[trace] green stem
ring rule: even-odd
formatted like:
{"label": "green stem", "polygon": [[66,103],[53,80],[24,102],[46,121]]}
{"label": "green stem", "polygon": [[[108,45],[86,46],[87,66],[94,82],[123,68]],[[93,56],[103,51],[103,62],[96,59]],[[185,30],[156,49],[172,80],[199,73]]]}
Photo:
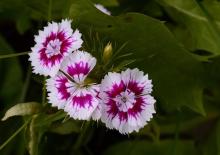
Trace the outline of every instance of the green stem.
{"label": "green stem", "polygon": [[90,125],[90,120],[88,123],[87,121],[83,130],[79,136],[74,146],[75,151],[76,150],[82,145],[85,138],[86,134],[89,129]]}
{"label": "green stem", "polygon": [[52,20],[51,19],[52,13],[52,0],[49,0],[48,9],[48,21]]}
{"label": "green stem", "polygon": [[0,55],[0,59],[10,58],[19,56],[26,55],[31,52],[22,52],[20,53],[10,54],[4,55]]}
{"label": "green stem", "polygon": [[37,122],[35,122],[38,116],[39,115],[34,115],[33,114],[32,119],[30,123],[29,130],[29,134],[30,138],[28,146],[29,154],[32,155],[38,155],[38,146],[40,138],[39,136],[39,132],[36,127],[35,124]]}
{"label": "green stem", "polygon": [[31,73],[31,68],[29,65],[26,77],[25,82],[23,86],[23,87],[20,98],[19,102],[22,103],[26,100],[25,99],[29,85],[30,81]]}
{"label": "green stem", "polygon": [[14,134],[13,132],[13,136],[12,134],[0,147],[0,151],[1,150],[14,138],[26,127],[29,122],[30,122],[31,118],[25,122]]}

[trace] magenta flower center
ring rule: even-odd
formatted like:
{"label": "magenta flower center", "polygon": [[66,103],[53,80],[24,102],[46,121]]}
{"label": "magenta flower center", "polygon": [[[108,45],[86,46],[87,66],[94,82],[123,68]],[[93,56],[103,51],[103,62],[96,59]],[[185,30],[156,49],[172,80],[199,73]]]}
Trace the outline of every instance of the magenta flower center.
{"label": "magenta flower center", "polygon": [[130,109],[133,108],[133,107],[136,102],[135,98],[135,94],[132,92],[128,90],[127,90],[123,92],[122,92],[114,98],[115,103],[116,101],[116,105],[117,105],[119,110],[125,112],[126,112]]}
{"label": "magenta flower center", "polygon": [[61,54],[60,53],[61,46],[62,42],[58,39],[54,39],[56,40],[49,40],[51,41],[47,44],[45,54],[46,52],[47,57],[50,58],[55,55]]}

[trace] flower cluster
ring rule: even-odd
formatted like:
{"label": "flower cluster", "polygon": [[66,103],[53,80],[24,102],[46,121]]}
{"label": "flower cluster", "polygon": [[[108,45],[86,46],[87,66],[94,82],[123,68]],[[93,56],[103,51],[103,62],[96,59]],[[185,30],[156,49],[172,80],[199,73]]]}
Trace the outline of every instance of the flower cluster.
{"label": "flower cluster", "polygon": [[58,23],[53,22],[48,24],[35,38],[36,43],[29,55],[31,63],[33,67],[33,72],[41,75],[48,76],[47,82],[48,100],[51,105],[67,112],[70,117],[80,120],[101,120],[109,129],[117,129],[120,133],[127,134],[136,131],[145,126],[152,117],[155,112],[154,107],[155,99],[151,96],[152,88],[152,82],[143,72],[137,69],[128,69],[119,73],[113,72],[109,72],[101,81],[89,82],[88,77],[91,72],[94,68],[97,60],[90,53],[80,50],[83,42],[81,38],[81,33],[77,30],[73,31],[71,27],[71,21],[66,19]]}

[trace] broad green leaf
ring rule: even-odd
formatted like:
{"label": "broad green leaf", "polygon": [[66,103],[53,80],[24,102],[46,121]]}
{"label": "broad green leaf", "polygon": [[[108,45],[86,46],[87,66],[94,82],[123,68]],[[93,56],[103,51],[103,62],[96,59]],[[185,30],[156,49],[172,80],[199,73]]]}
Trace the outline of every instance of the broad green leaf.
{"label": "broad green leaf", "polygon": [[161,7],[160,8],[159,4],[157,4],[155,0],[148,0],[144,6],[142,13],[143,11],[143,13],[152,17],[160,18],[163,17],[163,11]]}
{"label": "broad green leaf", "polygon": [[36,126],[37,123],[42,120],[42,116],[40,114],[36,114],[32,116],[32,119],[30,123],[28,133],[27,131],[28,137],[28,151],[30,155],[39,155],[40,149],[39,151],[41,144],[40,146],[40,142],[44,133],[46,132],[49,126],[45,125],[47,126]]}
{"label": "broad green leaf", "polygon": [[174,108],[178,108],[184,105],[199,113],[204,114],[202,99],[203,85],[201,80],[202,78],[203,69],[201,63],[196,59],[178,43],[162,22],[144,15],[136,13],[130,13],[114,17],[103,14],[96,10],[91,2],[87,0],[74,0],[70,10],[70,17],[75,21],[74,23],[81,29],[82,33],[86,33],[90,28],[92,28],[103,36],[108,37],[110,42],[117,42],[118,45],[127,44],[121,53],[124,54],[129,51],[134,51],[131,59],[135,59],[137,60],[133,66],[144,70],[153,81],[154,87],[154,94],[163,107],[167,110]]}
{"label": "broad green leaf", "polygon": [[62,119],[66,118],[64,117],[67,116],[67,113],[62,111],[60,111],[56,112],[57,113],[46,115],[48,114],[43,114],[38,117],[38,120],[41,120],[39,121],[34,125],[39,126],[48,126],[52,123],[61,119]]}
{"label": "broad green leaf", "polygon": [[[206,76],[206,85],[208,92],[205,94],[209,101],[211,101],[211,102],[219,107],[220,107],[220,75],[220,57],[217,57],[213,59],[205,64]],[[220,110],[218,109],[217,109],[215,110]]]}
{"label": "broad green leaf", "polygon": [[219,75],[220,69],[220,56],[218,57],[217,57],[204,64],[207,77],[206,75],[206,77],[207,81],[206,79],[206,86],[208,87],[212,87],[212,88],[214,87],[220,90],[220,86],[219,88],[220,82],[220,73]]}
{"label": "broad green leaf", "polygon": [[65,122],[64,123],[60,122],[53,124],[50,126],[50,130],[48,131],[55,133],[63,135],[70,134],[74,132],[77,133],[80,131],[80,126],[76,123],[77,122],[73,120],[69,120]]}
{"label": "broad green leaf", "polygon": [[[219,117],[219,113],[213,110],[211,110],[206,107],[206,111],[207,111],[206,117],[200,116],[196,115],[198,116],[193,115],[186,111],[183,111],[180,116],[179,119],[177,113],[175,116],[175,114],[168,116],[158,116],[156,120],[160,129],[160,134],[163,135],[170,134],[174,134],[177,126],[177,123],[179,123],[179,133],[187,133],[194,134],[193,131],[201,130],[196,128],[202,124],[204,124],[212,121]],[[183,114],[187,113],[187,115],[185,115]]]}
{"label": "broad green leaf", "polygon": [[[195,0],[157,0],[157,2],[163,6],[169,15],[175,22],[175,24],[170,28],[174,33],[178,39],[182,41],[182,42],[188,49],[192,51],[199,50],[204,50],[209,52],[213,54],[212,56],[215,56],[220,54],[220,45],[219,43],[220,39],[220,35],[219,33],[220,31],[216,32],[215,30],[208,19],[207,15],[205,13],[198,5]],[[218,27],[219,30],[220,26],[219,19],[220,9],[220,2],[216,0],[205,0],[201,2],[202,4],[211,16],[213,23],[216,23]],[[208,55],[207,58],[209,57]]]}
{"label": "broad green leaf", "polygon": [[[40,153],[45,151],[41,150],[42,146],[41,142],[42,140],[43,135],[44,137],[45,132],[49,131],[53,122],[63,119],[66,115],[67,114],[62,111],[58,111],[57,113],[51,114],[39,113],[32,115],[32,119],[27,133],[28,139],[28,150],[30,154],[31,155],[33,155],[42,154]],[[61,128],[57,130],[63,130]],[[68,130],[73,130],[73,128],[72,128]],[[72,127],[71,125],[68,127]],[[61,132],[63,131],[59,131]]]}
{"label": "broad green leaf", "polygon": [[100,0],[92,0],[94,4],[101,4],[106,7],[109,7],[118,6],[119,4],[117,0],[104,0],[106,1]]}
{"label": "broad green leaf", "polygon": [[[25,6],[30,8],[31,12],[30,11],[31,17],[31,18],[37,20],[42,21],[43,18],[46,22],[48,19],[48,14],[49,4],[49,0],[34,0],[30,1],[28,0],[24,0],[26,5]],[[56,20],[54,19],[59,19],[67,17],[69,8],[71,3],[71,0],[65,0],[59,1],[61,0],[52,0],[51,7],[52,10],[51,15],[52,16],[51,19]],[[60,7],[61,6],[63,7]]]}
{"label": "broad green leaf", "polygon": [[[32,19],[33,20],[40,21],[40,22],[49,20],[48,19],[49,0],[30,0],[32,1],[26,0],[1,0],[0,3],[0,11],[1,9],[0,19],[8,21],[8,20],[16,23],[18,30],[22,32],[26,29],[30,29],[29,25]],[[52,11],[52,19],[59,19],[63,18],[67,16],[71,0],[61,0],[63,1],[57,0],[52,0],[52,7],[51,5]],[[20,27],[23,25],[25,27]],[[34,26],[36,25],[31,25]]]}
{"label": "broad green leaf", "polygon": [[183,155],[196,155],[195,147],[194,146],[192,141],[177,141],[177,142],[169,140],[166,141],[162,141],[158,143],[154,143],[146,141],[127,141],[116,144],[107,149],[104,153],[104,155],[113,155],[111,154],[118,155],[128,155],[126,154],[133,155],[170,155],[174,154]]}
{"label": "broad green leaf", "polygon": [[19,116],[32,115],[37,113],[40,112],[41,108],[41,105],[39,103],[33,102],[30,102],[26,103],[21,103],[17,104],[9,109],[7,111],[5,114],[5,115],[2,119],[2,121],[4,121],[9,118],[15,116]]}

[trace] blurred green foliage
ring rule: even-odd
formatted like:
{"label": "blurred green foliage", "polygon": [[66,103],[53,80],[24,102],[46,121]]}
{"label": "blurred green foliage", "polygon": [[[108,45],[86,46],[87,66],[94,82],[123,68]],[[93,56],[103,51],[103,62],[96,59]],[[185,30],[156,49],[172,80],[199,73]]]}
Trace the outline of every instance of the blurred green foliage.
{"label": "blurred green foliage", "polygon": [[[0,55],[16,53],[27,51],[34,45],[33,36],[50,20],[58,21],[63,18],[69,18],[73,20],[73,27],[79,28],[87,42],[83,47],[98,58],[104,47],[109,41],[113,44],[113,51],[122,47],[120,54],[125,55],[132,52],[124,58],[124,62],[115,59],[115,64],[129,63],[131,67],[137,67],[145,71],[153,81],[154,87],[154,95],[157,101],[156,106],[157,113],[151,122],[138,133],[127,135],[121,135],[116,131],[107,130],[101,123],[93,122],[88,124],[70,119],[62,112],[57,112],[57,108],[52,110],[48,104],[41,113],[29,113],[33,118],[28,126],[7,145],[4,149],[0,150],[1,155],[22,155],[30,152],[44,155],[51,154],[80,154],[102,154],[106,155],[115,154],[153,154],[157,155],[168,154],[174,155],[189,154],[214,155],[220,154],[220,135],[219,125],[220,103],[220,21],[220,2],[216,0],[139,0],[135,1],[129,0],[56,0],[0,0]],[[0,114],[1,118],[8,109],[18,103],[29,102],[37,102],[41,103],[41,99],[43,78],[35,75],[30,75],[28,65],[28,56],[21,56],[8,59],[0,59]],[[22,118],[14,117],[0,123],[0,145],[18,129],[30,115]],[[113,16],[107,16],[94,7],[93,3],[101,3],[111,11]]]}

